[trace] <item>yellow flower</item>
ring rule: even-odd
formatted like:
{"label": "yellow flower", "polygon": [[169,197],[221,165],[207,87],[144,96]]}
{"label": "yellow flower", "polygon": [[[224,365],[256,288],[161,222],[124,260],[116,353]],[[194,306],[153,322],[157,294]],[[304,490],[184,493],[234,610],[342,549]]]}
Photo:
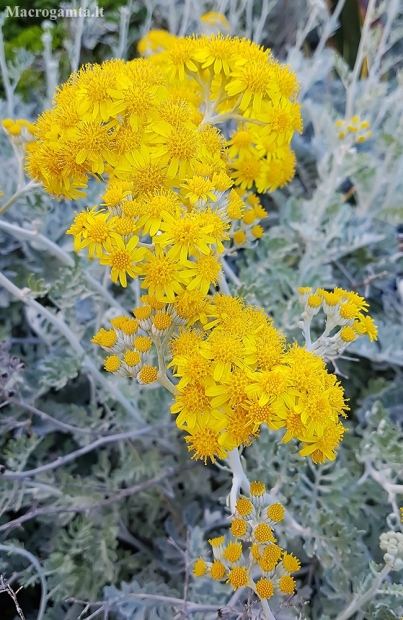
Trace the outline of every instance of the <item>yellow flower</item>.
{"label": "yellow flower", "polygon": [[164,30],[152,29],[138,42],[137,49],[142,56],[147,56],[151,54],[159,53],[164,51],[173,45],[177,38],[176,36]]}
{"label": "yellow flower", "polygon": [[137,223],[138,227],[143,229],[143,235],[148,234],[153,237],[160,229],[163,217],[163,213],[167,213],[175,218],[179,218],[181,211],[181,205],[178,197],[172,190],[159,189],[141,196],[138,203],[139,207],[139,219]]}
{"label": "yellow flower", "polygon": [[262,497],[264,494],[266,490],[266,488],[264,484],[259,482],[260,481],[255,481],[251,483],[250,488],[250,492],[251,496],[258,498]]}
{"label": "yellow flower", "polygon": [[204,576],[206,573],[208,568],[206,562],[201,557],[196,560],[196,561],[193,568],[193,575],[197,577]]}
{"label": "yellow flower", "polygon": [[239,567],[235,567],[229,572],[228,577],[227,583],[230,583],[233,587],[235,591],[237,588],[246,586],[249,582],[248,575],[248,569],[244,566]]}
{"label": "yellow flower", "polygon": [[201,47],[194,53],[194,57],[198,62],[202,63],[202,69],[212,68],[213,74],[218,74],[222,71],[225,76],[229,76],[230,72],[230,66],[234,53],[233,38],[228,36],[224,37],[220,34],[213,35],[208,38],[203,38]]}
{"label": "yellow flower", "polygon": [[185,193],[185,199],[189,199],[192,205],[196,203],[201,200],[206,202],[209,197],[213,202],[217,202],[217,197],[214,193],[215,187],[211,180],[200,176],[195,176],[189,179],[186,179],[182,186],[187,193]]}
{"label": "yellow flower", "polygon": [[190,124],[185,124],[173,126],[163,120],[153,124],[153,130],[155,133],[155,137],[150,137],[150,141],[155,147],[152,157],[157,160],[158,165],[167,166],[167,177],[170,179],[180,179],[178,185],[188,177],[191,177],[198,158],[198,140],[196,128]]}
{"label": "yellow flower", "polygon": [[244,347],[242,341],[234,336],[219,332],[213,332],[209,340],[201,343],[201,351],[202,355],[211,361],[213,373],[213,377],[215,381],[225,381],[229,376],[231,371],[234,366],[242,367],[242,359],[244,355]]}
{"label": "yellow flower", "polygon": [[239,230],[235,232],[233,236],[234,243],[238,245],[241,245],[245,243],[247,238],[245,233],[243,230]]}
{"label": "yellow flower", "polygon": [[237,500],[236,507],[237,512],[243,517],[248,516],[250,515],[253,510],[253,506],[249,499],[242,497]]}
{"label": "yellow flower", "polygon": [[343,342],[348,343],[353,341],[357,338],[357,334],[353,327],[346,325],[340,330],[340,337]]}
{"label": "yellow flower", "polygon": [[145,365],[140,371],[137,376],[137,379],[140,383],[145,384],[149,384],[153,382],[157,379],[158,373],[158,369],[150,365]]}
{"label": "yellow flower", "polygon": [[234,542],[229,542],[227,546],[224,550],[223,557],[228,561],[231,563],[235,563],[241,558],[242,552],[242,543]]}
{"label": "yellow flower", "polygon": [[168,54],[170,70],[170,79],[177,77],[182,83],[185,79],[185,71],[197,72],[198,68],[193,59],[194,53],[198,47],[198,43],[196,39],[191,37],[183,37],[178,39],[169,47]]}
{"label": "yellow flower", "polygon": [[268,599],[272,597],[274,593],[274,586],[273,582],[269,579],[265,578],[260,578],[256,584],[256,591],[258,595],[261,599]]}
{"label": "yellow flower", "polygon": [[194,452],[191,459],[199,460],[203,460],[206,465],[209,458],[214,463],[216,458],[226,458],[227,454],[226,450],[219,444],[219,437],[220,433],[225,426],[225,420],[216,420],[211,417],[207,420],[206,416],[202,416],[192,429],[188,429],[189,435],[184,438],[188,445],[188,450]]}
{"label": "yellow flower", "polygon": [[299,560],[294,556],[291,554],[286,553],[285,551],[282,559],[282,563],[285,570],[291,573],[297,571],[301,568],[301,564]]}
{"label": "yellow flower", "polygon": [[105,360],[104,367],[107,372],[116,372],[120,369],[121,365],[121,361],[119,357],[115,355],[111,355],[113,356],[108,356]]}
{"label": "yellow flower", "polygon": [[244,519],[236,518],[232,521],[232,524],[230,530],[234,536],[242,538],[246,534],[248,527],[246,522]]}
{"label": "yellow flower", "polygon": [[144,258],[146,250],[143,248],[137,248],[139,240],[138,236],[133,236],[126,246],[121,238],[115,241],[115,244],[108,254],[102,256],[100,261],[102,265],[109,265],[111,268],[111,278],[114,283],[120,282],[121,286],[127,287],[127,274],[132,278],[136,278],[139,273],[141,273],[141,269],[136,264]]}
{"label": "yellow flower", "polygon": [[178,414],[176,421],[178,428],[185,429],[193,429],[198,419],[202,416],[208,417],[211,410],[209,400],[206,396],[204,386],[197,382],[191,382],[175,395],[175,404],[171,406],[171,413]]}
{"label": "yellow flower", "polygon": [[254,112],[260,112],[263,98],[268,93],[271,75],[269,63],[258,60],[251,60],[240,66],[236,66],[231,74],[232,78],[225,88],[230,97],[242,94],[241,100],[239,106],[243,112],[252,103]]}
{"label": "yellow flower", "polygon": [[92,211],[87,213],[85,221],[83,217],[83,225],[86,230],[78,248],[88,247],[89,255],[91,259],[96,256],[100,259],[103,255],[103,249],[107,252],[111,252],[113,246],[118,244],[122,241],[120,235],[113,230],[117,221],[113,218],[108,220],[110,213],[96,212]]}
{"label": "yellow flower", "polygon": [[283,520],[285,512],[284,507],[279,502],[272,504],[267,508],[267,515],[269,519],[275,522],[279,522],[279,521]]}
{"label": "yellow flower", "polygon": [[186,270],[180,273],[185,281],[189,282],[187,286],[189,291],[196,289],[200,290],[206,296],[211,285],[215,286],[218,282],[219,276],[221,272],[221,263],[215,255],[211,254],[205,255],[202,254],[195,257],[195,262],[187,260],[183,263]]}
{"label": "yellow flower", "polygon": [[324,462],[326,458],[332,461],[335,460],[336,454],[335,450],[338,446],[343,436],[346,429],[341,423],[330,423],[323,429],[323,433],[312,442],[307,443],[300,451],[300,456],[306,456],[311,455],[312,460],[316,463]]}
{"label": "yellow flower", "polygon": [[259,239],[263,237],[264,235],[264,231],[263,227],[259,225],[256,225],[252,227],[251,231],[253,236],[257,239]]}
{"label": "yellow flower", "polygon": [[253,534],[256,542],[260,543],[277,542],[273,535],[273,531],[271,527],[270,527],[265,523],[260,523],[254,530]]}
{"label": "yellow flower", "polygon": [[240,128],[232,134],[231,139],[226,142],[229,147],[228,152],[229,157],[232,158],[238,157],[240,161],[247,157],[256,157],[258,154],[257,150],[255,146],[256,140],[256,136],[248,129]]}
{"label": "yellow flower", "polygon": [[237,185],[239,185],[243,190],[252,188],[253,184],[260,185],[260,179],[263,173],[262,161],[254,157],[246,157],[241,160],[239,159],[234,161],[232,165],[234,169],[232,175]]}
{"label": "yellow flower", "polygon": [[144,288],[148,288],[150,294],[155,296],[158,301],[171,303],[175,300],[175,294],[180,294],[183,290],[181,282],[180,271],[182,267],[177,261],[163,252],[158,244],[155,248],[155,254],[148,251],[145,257],[145,261],[142,267],[142,271],[145,277],[141,285]]}
{"label": "yellow flower", "polygon": [[269,371],[257,372],[253,375],[255,382],[250,384],[246,389],[247,394],[256,394],[259,398],[259,404],[261,407],[269,403],[274,403],[277,405],[281,403],[281,397],[287,389],[287,377],[288,371],[286,367],[275,369]]}
{"label": "yellow flower", "polygon": [[282,592],[286,594],[293,594],[295,590],[295,587],[296,583],[295,579],[288,575],[284,575],[286,576],[281,577],[279,581],[279,587],[281,591]]}
{"label": "yellow flower", "polygon": [[219,580],[223,579],[225,575],[226,569],[223,563],[215,559],[210,569],[210,575],[213,579],[218,580]]}
{"label": "yellow flower", "polygon": [[[80,249],[82,241],[86,236],[88,232],[86,225],[90,212],[87,210],[79,213],[75,212],[76,216],[74,219],[73,223],[70,227],[66,232],[66,234],[74,235],[74,251],[78,251]],[[96,207],[94,207],[93,212]]]}
{"label": "yellow flower", "polygon": [[154,237],[153,241],[161,247],[171,246],[168,252],[167,256],[175,260],[178,259],[182,264],[186,264],[189,253],[197,249],[204,254],[209,254],[210,250],[209,246],[214,243],[214,239],[210,234],[212,230],[212,225],[204,226],[202,215],[197,213],[193,214],[187,214],[180,218],[175,218],[166,212],[162,212],[163,220],[160,227],[162,234]]}
{"label": "yellow flower", "polygon": [[378,328],[375,324],[373,320],[369,315],[365,316],[361,313],[358,313],[357,318],[359,320],[354,322],[353,327],[358,334],[363,335],[368,335],[370,341],[377,340],[378,332]]}

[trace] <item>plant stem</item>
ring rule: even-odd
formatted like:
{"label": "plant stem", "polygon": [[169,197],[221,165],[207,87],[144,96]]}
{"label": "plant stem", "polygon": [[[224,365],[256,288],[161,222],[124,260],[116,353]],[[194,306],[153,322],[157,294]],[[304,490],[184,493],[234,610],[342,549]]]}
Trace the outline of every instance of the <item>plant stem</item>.
{"label": "plant stem", "polygon": [[86,513],[97,508],[105,507],[132,495],[140,492],[158,483],[167,477],[183,471],[183,468],[174,468],[170,467],[151,479],[146,480],[131,487],[122,489],[113,495],[96,503],[84,506],[61,506],[41,508],[37,508],[11,521],[0,526],[0,531],[7,531],[21,525],[23,523],[39,516],[47,516],[66,513]]}
{"label": "plant stem", "polygon": [[37,188],[41,187],[42,184],[31,181],[21,188],[17,190],[14,194],[5,204],[0,207],[0,215],[2,215],[22,196],[31,190]]}
{"label": "plant stem", "polygon": [[356,59],[351,77],[351,81],[346,94],[346,103],[345,118],[350,119],[353,114],[353,107],[354,103],[356,86],[359,75],[364,59],[368,38],[370,31],[370,27],[372,23],[374,9],[376,4],[376,0],[369,0],[366,12],[364,23],[362,28],[360,41]]}
{"label": "plant stem", "polygon": [[145,427],[140,429],[99,438],[95,441],[81,448],[42,466],[30,470],[19,472],[5,471],[4,473],[0,473],[0,479],[7,480],[22,480],[28,477],[35,476],[42,473],[56,469],[100,447],[109,443],[130,439],[134,439],[151,431],[153,427]]}
{"label": "plant stem", "polygon": [[15,553],[23,556],[28,559],[30,563],[34,566],[38,573],[41,584],[42,589],[39,609],[38,613],[37,620],[43,620],[45,612],[47,601],[47,586],[45,578],[43,574],[42,568],[37,558],[29,552],[24,549],[17,547],[13,545],[6,545],[0,544],[0,551],[8,553]]}
{"label": "plant stem", "polygon": [[378,573],[371,587],[365,593],[360,596],[355,596],[345,611],[337,616],[336,620],[347,620],[357,611],[364,605],[371,600],[371,599],[376,593],[379,587],[390,571],[391,570],[390,566],[386,564],[380,573]]}
{"label": "plant stem", "polygon": [[248,494],[249,492],[250,485],[242,466],[239,453],[238,448],[235,448],[228,453],[228,462],[233,475],[231,491],[230,492],[230,507],[232,515],[235,512],[236,504],[241,487]]}
{"label": "plant stem", "polygon": [[83,357],[83,367],[87,368],[98,382],[115,400],[119,402],[130,415],[139,425],[143,426],[144,422],[137,410],[133,406],[123,395],[118,387],[108,381],[105,376],[101,373],[86,353],[74,334],[65,322],[59,316],[54,314],[35,300],[30,297],[31,291],[28,289],[23,290],[14,285],[4,274],[0,273],[0,284],[16,298],[46,318],[50,323],[56,327],[61,334],[69,341],[70,345],[78,355]]}
{"label": "plant stem", "polygon": [[5,56],[4,45],[4,41],[2,28],[4,23],[4,16],[1,16],[0,29],[0,67],[7,103],[7,112],[9,117],[12,118],[14,114],[14,90],[12,86],[10,81],[8,69]]}
{"label": "plant stem", "polygon": [[[14,224],[0,220],[0,229],[12,235],[19,240],[24,239],[34,241],[45,247],[49,253],[59,259],[61,263],[71,268],[75,267],[75,262],[70,255],[54,242],[35,230],[28,230]],[[126,310],[120,304],[99,281],[84,269],[82,271],[84,276],[90,285],[113,307],[119,310],[120,313],[127,314]]]}

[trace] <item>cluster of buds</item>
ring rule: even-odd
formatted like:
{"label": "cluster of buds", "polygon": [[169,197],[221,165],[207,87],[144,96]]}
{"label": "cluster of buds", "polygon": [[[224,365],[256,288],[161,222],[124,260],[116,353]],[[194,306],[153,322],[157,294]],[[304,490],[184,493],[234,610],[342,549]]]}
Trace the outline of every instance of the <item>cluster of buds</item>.
{"label": "cluster of buds", "polygon": [[380,548],[386,552],[383,557],[384,561],[391,566],[392,569],[397,570],[403,569],[403,533],[393,531],[389,531],[380,535]]}
{"label": "cluster of buds", "polygon": [[2,122],[2,126],[10,140],[17,154],[21,157],[25,157],[27,144],[32,143],[35,139],[34,135],[35,131],[35,125],[24,119],[19,119],[15,120],[9,119],[4,119]]}
{"label": "cluster of buds", "polygon": [[363,143],[372,136],[372,132],[369,128],[371,123],[367,120],[361,121],[360,116],[354,116],[349,120],[340,120],[336,122],[336,127],[338,130],[338,137],[342,140],[346,139],[352,141],[352,143]]}
{"label": "cluster of buds", "polygon": [[237,195],[240,204],[243,204],[241,200],[241,194],[245,202],[245,208],[237,214],[240,221],[232,223],[229,235],[233,240],[234,246],[243,246],[252,244],[255,241],[263,237],[264,233],[264,229],[260,224],[260,220],[267,217],[267,212],[261,205],[259,198],[254,193],[249,193],[245,199],[244,193],[239,190],[233,190],[235,195],[229,207],[236,208],[237,200]]}
{"label": "cluster of buds", "polygon": [[112,329],[108,330],[101,328],[97,334],[93,337],[92,342],[100,346],[110,354],[105,360],[104,366],[105,370],[118,376],[133,377],[137,379],[139,383],[146,384],[151,383],[157,379],[158,369],[149,364],[152,345],[152,341],[148,336],[139,334],[140,322],[134,318],[123,315],[110,319]]}
{"label": "cluster of buds", "polygon": [[91,341],[100,346],[111,355],[106,358],[104,366],[105,370],[118,376],[133,377],[143,384],[153,383],[158,377],[158,369],[150,365],[151,352],[153,344],[158,348],[163,349],[175,330],[188,322],[193,312],[193,305],[186,294],[178,297],[175,304],[168,304],[158,301],[154,295],[144,295],[140,298],[141,304],[133,310],[134,318],[123,315],[111,319],[112,329],[106,330],[102,327]]}
{"label": "cluster of buds", "polygon": [[285,510],[281,503],[270,503],[264,484],[256,481],[250,484],[250,498],[241,496],[237,501],[235,511],[231,518],[232,522],[230,530],[233,537],[228,540],[223,536],[209,540],[214,556],[213,562],[209,562],[200,557],[195,563],[193,572],[196,577],[204,576],[229,583],[235,589],[248,586],[264,601],[275,595],[288,596],[295,594],[296,581],[290,574],[299,570],[301,565],[298,559],[285,551],[277,544],[273,529],[276,524],[284,519]]}
{"label": "cluster of buds", "polygon": [[[363,297],[354,292],[344,290],[336,287],[333,291],[327,291],[323,289],[314,290],[310,287],[299,287],[299,302],[305,307],[301,316],[303,320],[298,323],[304,334],[308,350],[322,356],[334,356],[342,353],[349,344],[362,336],[367,335],[371,342],[377,338],[377,328],[372,318],[368,315],[368,304]],[[311,343],[310,328],[312,319],[322,309],[326,316],[326,322],[324,332],[315,342]]]}

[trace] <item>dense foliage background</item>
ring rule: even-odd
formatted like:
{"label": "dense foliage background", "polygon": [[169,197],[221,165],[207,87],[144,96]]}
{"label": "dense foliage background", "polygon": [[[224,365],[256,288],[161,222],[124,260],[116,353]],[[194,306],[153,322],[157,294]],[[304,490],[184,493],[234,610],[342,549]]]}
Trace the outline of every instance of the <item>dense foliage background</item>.
{"label": "dense foliage background", "polygon": [[[297,595],[275,612],[276,620],[303,618],[339,620],[356,593],[368,591],[382,559],[378,535],[399,526],[403,492],[403,199],[403,82],[402,63],[403,9],[400,0],[326,3],[322,0],[217,0],[213,2],[150,1],[145,3],[102,2],[105,18],[67,19],[44,23],[42,19],[4,19],[0,53],[2,76],[1,117],[33,119],[50,104],[54,88],[81,64],[113,57],[134,58],[137,41],[153,26],[182,35],[202,30],[199,16],[211,9],[225,13],[232,32],[272,47],[278,58],[290,63],[300,78],[304,133],[293,140],[298,162],[296,178],[285,189],[260,197],[268,212],[265,235],[256,247],[230,256],[230,291],[264,307],[289,337],[300,340],[297,286],[342,287],[366,295],[379,328],[379,342],[355,342],[344,357],[328,361],[342,381],[350,400],[349,428],[336,462],[317,467],[299,456],[297,446],[279,444],[278,436],[266,430],[244,453],[248,478],[265,481],[295,518],[295,527],[280,529],[280,543],[302,559]],[[72,253],[72,243],[65,233],[76,210],[97,203],[100,188],[94,182],[86,199],[77,204],[54,200],[40,190],[17,192],[19,165],[6,134],[1,134],[0,272],[16,286],[12,291],[0,285],[0,463],[17,474],[12,479],[0,480],[0,605],[2,619],[73,620],[97,617],[138,620],[182,618],[256,618],[259,608],[249,604],[243,589],[232,595],[226,585],[191,577],[192,560],[208,552],[207,539],[228,529],[226,501],[231,477],[226,469],[191,461],[169,411],[171,396],[155,384],[146,387],[102,373],[102,357],[89,340],[116,308],[132,309],[138,294],[135,284],[125,290],[110,284],[98,266]],[[394,570],[355,617],[390,620],[403,616],[402,573]],[[371,122],[372,137],[360,145],[339,138],[335,121],[355,115]],[[31,6],[48,9],[59,4],[37,0]],[[139,413],[148,426],[139,430]]]}

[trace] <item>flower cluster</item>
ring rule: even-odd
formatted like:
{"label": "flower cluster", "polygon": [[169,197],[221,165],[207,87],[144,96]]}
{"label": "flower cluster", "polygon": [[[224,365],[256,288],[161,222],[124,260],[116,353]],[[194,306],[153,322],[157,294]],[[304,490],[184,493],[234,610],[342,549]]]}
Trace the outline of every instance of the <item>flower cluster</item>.
{"label": "flower cluster", "polygon": [[345,120],[340,120],[336,122],[336,127],[338,131],[338,137],[343,140],[347,139],[354,142],[361,143],[372,137],[372,132],[370,129],[370,122],[367,120],[361,121],[360,116],[353,116],[349,121]]}
{"label": "flower cluster", "polygon": [[392,530],[380,535],[380,548],[386,552],[383,557],[385,562],[391,565],[392,569],[397,570],[403,570],[403,533],[396,531],[396,532]]}
{"label": "flower cluster", "polygon": [[[216,284],[220,269],[217,260],[227,241],[238,247],[259,238],[264,232],[258,221],[267,214],[254,197],[244,202],[253,187],[262,192],[284,185],[294,176],[294,155],[289,146],[293,133],[301,130],[300,104],[295,101],[298,85],[294,73],[274,60],[270,52],[247,40],[219,35],[179,38],[157,30],[140,43],[140,50],[154,52],[149,58],[126,62],[115,59],[99,65],[86,65],[55,93],[54,106],[39,118],[34,129],[36,140],[30,145],[27,169],[31,178],[41,182],[50,194],[76,199],[83,195],[90,176],[108,182],[101,207],[78,213],[69,231],[74,237],[75,251],[87,247],[91,259],[95,257],[111,267],[112,280],[126,286],[127,278],[142,275],[172,301],[174,293],[198,287],[203,291]],[[215,125],[234,119],[237,128],[231,136],[226,136]],[[161,275],[157,283],[155,262]],[[157,298],[166,297],[158,291]]]}
{"label": "flower cluster", "polygon": [[35,139],[34,136],[36,129],[35,124],[31,123],[24,119],[19,119],[15,120],[9,119],[4,119],[2,122],[3,129],[9,138],[18,157],[22,160],[25,156],[27,151],[32,145]]}
{"label": "flower cluster", "polygon": [[188,433],[185,439],[194,458],[205,460],[226,457],[227,452],[241,445],[249,445],[258,435],[263,424],[276,431],[285,428],[283,443],[295,438],[302,443],[301,456],[310,455],[315,463],[335,458],[335,451],[345,430],[338,416],[345,416],[347,408],[342,387],[333,374],[328,373],[322,358],[296,344],[286,347],[284,336],[278,331],[264,311],[252,306],[245,306],[243,300],[216,294],[207,310],[209,321],[200,329],[197,324],[191,328],[183,329],[171,341],[172,360],[169,366],[174,368],[174,376],[180,379],[176,387],[175,403],[170,410],[177,415],[177,426]]}
{"label": "flower cluster", "polygon": [[242,496],[237,499],[235,512],[231,517],[232,524],[230,529],[232,536],[229,540],[222,536],[209,540],[214,556],[213,562],[205,561],[201,556],[195,563],[193,572],[196,577],[209,577],[213,579],[230,583],[235,590],[240,587],[249,586],[262,599],[269,599],[276,594],[282,596],[293,595],[297,581],[290,575],[301,568],[300,561],[279,546],[274,535],[273,527],[284,518],[285,510],[281,503],[270,503],[263,483],[253,481],[250,486],[250,498]]}
{"label": "flower cluster", "polygon": [[[294,155],[289,146],[294,132],[301,130],[300,104],[296,101],[298,84],[294,73],[274,60],[270,52],[250,41],[220,34],[180,37],[154,30],[138,46],[146,57],[128,62],[116,59],[97,65],[87,65],[74,74],[55,94],[54,107],[39,118],[34,128],[35,140],[29,146],[28,173],[52,195],[76,199],[83,195],[90,177],[106,182],[101,205],[78,213],[67,233],[73,236],[75,252],[86,248],[90,259],[96,258],[110,270],[112,281],[125,287],[129,278],[138,278],[145,293],[133,316],[112,318],[112,329],[101,329],[92,341],[108,351],[104,369],[119,376],[135,377],[141,383],[162,382],[175,396],[173,408],[179,428],[187,432],[185,439],[195,459],[224,458],[228,452],[257,438],[263,423],[273,430],[285,429],[284,443],[295,437],[302,445],[300,455],[310,455],[315,463],[334,458],[345,429],[339,419],[347,409],[341,385],[326,369],[321,355],[332,350],[339,352],[358,335],[376,336],[376,329],[366,312],[366,302],[353,293],[303,290],[305,307],[303,328],[307,338],[311,317],[322,307],[328,314],[327,330],[312,347],[308,337],[306,348],[288,345],[263,311],[225,295],[208,296],[221,282],[223,252],[247,246],[265,233],[259,221],[267,215],[254,191],[269,192],[287,183],[294,174]],[[166,346],[170,343],[170,364],[178,383],[174,385],[166,374]],[[235,129],[229,136],[217,128],[218,123]],[[153,351],[158,359],[158,368],[150,364]],[[334,335],[329,334],[337,324],[343,327]]]}
{"label": "flower cluster", "polygon": [[[341,354],[350,343],[365,335],[372,341],[377,339],[378,329],[373,320],[368,314],[368,304],[365,299],[356,293],[339,288],[329,291],[322,289],[314,290],[310,287],[302,287],[298,289],[300,303],[304,306],[303,319],[298,325],[303,329],[308,348],[318,355],[331,356]],[[326,316],[326,322],[324,332],[315,342],[311,344],[310,333],[310,325],[313,318],[322,309]]]}
{"label": "flower cluster", "polygon": [[[46,189],[52,194],[76,198],[81,195],[90,175],[98,177],[106,173],[125,179],[148,176],[146,170],[152,173],[149,183],[154,186],[178,187],[196,174],[213,183],[212,175],[230,169],[237,185],[246,190],[254,185],[262,192],[284,185],[294,174],[295,158],[289,146],[293,133],[301,130],[300,104],[295,101],[298,85],[295,74],[274,60],[269,51],[247,40],[221,35],[179,38],[159,31],[140,43],[139,50],[146,50],[149,42],[156,52],[146,60],[137,59],[126,63],[120,60],[112,60],[99,65],[88,65],[70,77],[69,81],[55,94],[54,107],[39,118],[35,131],[37,140],[28,163],[28,170],[32,177],[43,182]],[[230,119],[236,120],[237,130],[227,139],[214,126]]]}
{"label": "flower cluster", "polygon": [[127,316],[123,315],[110,319],[112,328],[108,330],[101,328],[97,334],[93,337],[92,342],[100,346],[111,355],[106,358],[104,366],[105,370],[119,376],[126,376],[135,377],[140,383],[147,384],[157,380],[157,369],[149,364],[152,342],[150,338],[139,331],[139,327],[143,322]]}

